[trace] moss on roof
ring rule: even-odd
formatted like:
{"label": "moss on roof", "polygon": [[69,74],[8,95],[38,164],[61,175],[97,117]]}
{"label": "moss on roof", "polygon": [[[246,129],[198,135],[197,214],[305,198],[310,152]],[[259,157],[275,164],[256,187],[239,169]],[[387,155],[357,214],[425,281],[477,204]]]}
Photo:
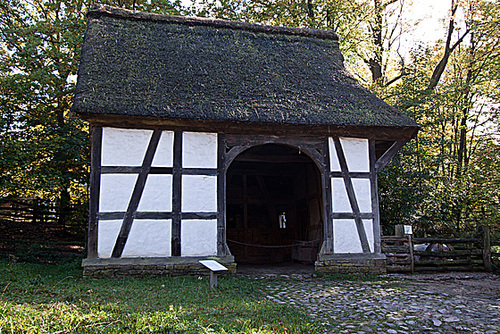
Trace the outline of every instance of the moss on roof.
{"label": "moss on roof", "polygon": [[108,7],[96,7],[88,13],[88,26],[83,45],[73,110],[81,114],[117,114],[205,120],[317,125],[419,127],[416,123],[387,104],[363,87],[345,70],[336,35],[328,31],[271,27],[225,21],[140,13]]}

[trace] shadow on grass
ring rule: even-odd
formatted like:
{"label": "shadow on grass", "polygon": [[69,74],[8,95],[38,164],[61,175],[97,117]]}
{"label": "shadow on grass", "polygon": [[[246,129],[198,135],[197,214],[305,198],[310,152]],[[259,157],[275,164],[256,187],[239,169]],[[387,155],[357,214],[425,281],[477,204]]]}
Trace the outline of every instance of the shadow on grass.
{"label": "shadow on grass", "polygon": [[290,307],[273,303],[267,300],[262,292],[264,281],[232,276],[219,278],[219,286],[217,290],[210,289],[208,278],[176,277],[172,278],[164,277],[158,278],[84,279],[78,263],[51,265],[20,263],[10,263],[4,260],[0,265],[0,289],[2,290],[0,308],[0,332],[23,332],[122,333],[126,332],[141,333],[316,333],[324,331],[320,325],[314,324],[309,317]]}

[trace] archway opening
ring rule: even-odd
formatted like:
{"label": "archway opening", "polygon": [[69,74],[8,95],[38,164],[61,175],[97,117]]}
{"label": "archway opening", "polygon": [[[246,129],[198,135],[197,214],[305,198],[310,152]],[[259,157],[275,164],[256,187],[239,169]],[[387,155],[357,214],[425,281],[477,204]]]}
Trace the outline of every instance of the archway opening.
{"label": "archway opening", "polygon": [[305,264],[313,264],[316,258],[323,240],[323,208],[321,176],[318,168],[312,159],[298,148],[274,144],[265,144],[248,149],[235,158],[228,169],[226,176],[226,221],[228,245],[238,264],[272,264],[297,262]]}

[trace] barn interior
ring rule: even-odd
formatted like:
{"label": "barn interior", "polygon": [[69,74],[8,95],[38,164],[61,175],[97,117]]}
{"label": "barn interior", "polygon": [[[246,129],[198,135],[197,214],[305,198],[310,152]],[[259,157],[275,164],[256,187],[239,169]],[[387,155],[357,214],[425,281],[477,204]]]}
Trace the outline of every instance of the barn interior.
{"label": "barn interior", "polygon": [[267,144],[250,148],[234,159],[227,172],[226,220],[228,245],[238,264],[280,264],[293,262],[312,265],[316,259],[323,237],[323,213],[321,177],[318,168],[311,158],[298,148],[283,145]]}

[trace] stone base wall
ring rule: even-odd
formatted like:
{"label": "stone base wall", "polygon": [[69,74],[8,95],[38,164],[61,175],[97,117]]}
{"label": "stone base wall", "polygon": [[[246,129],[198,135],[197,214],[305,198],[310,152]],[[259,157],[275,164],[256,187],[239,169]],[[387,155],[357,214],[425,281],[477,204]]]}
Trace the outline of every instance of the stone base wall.
{"label": "stone base wall", "polygon": [[[83,276],[96,278],[101,277],[148,276],[179,276],[183,275],[200,276],[208,276],[211,272],[197,261],[208,259],[206,258],[120,258],[116,259],[87,259],[83,261]],[[236,264],[232,256],[216,259],[215,260],[227,267],[228,271],[219,272],[218,275],[230,274],[236,272]]]}
{"label": "stone base wall", "polygon": [[315,271],[321,273],[368,273],[379,274],[386,273],[386,259],[384,254],[366,254],[368,255],[360,254],[335,254],[333,255],[319,255],[318,259],[315,263]]}

